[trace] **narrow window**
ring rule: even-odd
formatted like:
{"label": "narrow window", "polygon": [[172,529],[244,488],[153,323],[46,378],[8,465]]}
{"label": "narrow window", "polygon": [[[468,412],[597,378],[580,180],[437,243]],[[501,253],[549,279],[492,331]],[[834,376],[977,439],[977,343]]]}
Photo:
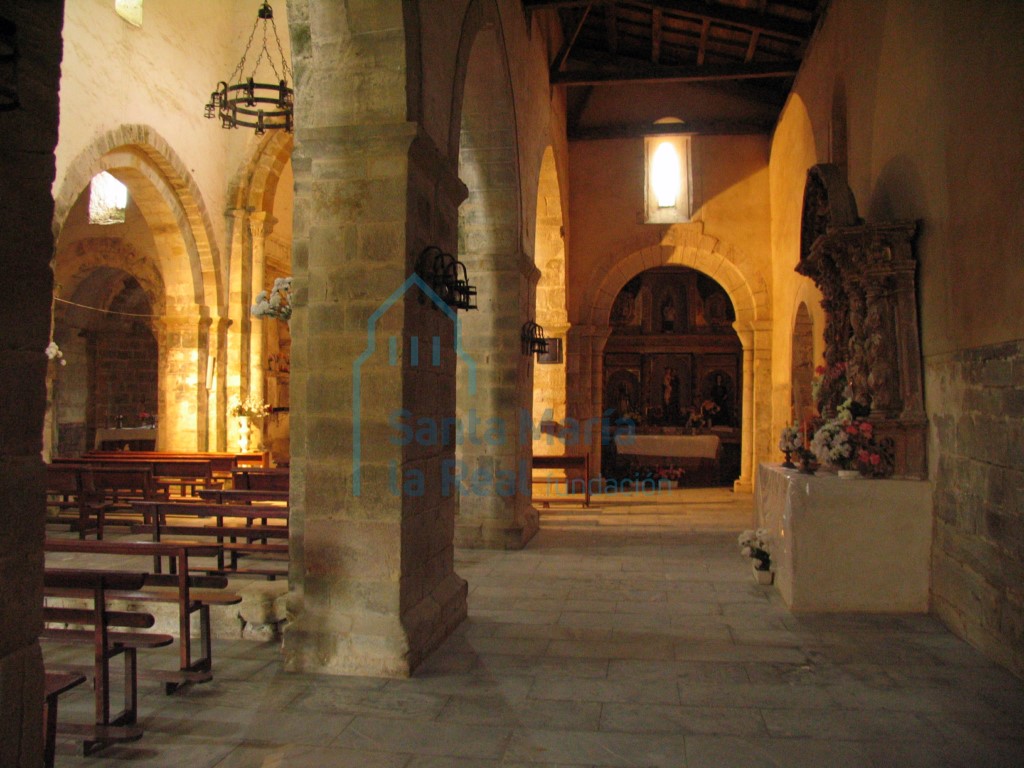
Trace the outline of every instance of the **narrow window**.
{"label": "narrow window", "polygon": [[682,134],[661,134],[645,137],[645,172],[646,190],[645,221],[649,223],[672,223],[689,221],[692,213],[690,158],[690,136]]}
{"label": "narrow window", "polygon": [[136,27],[142,27],[143,5],[143,0],[115,0],[115,12],[124,20]]}
{"label": "narrow window", "polygon": [[127,187],[110,174],[106,172],[102,172],[93,177],[90,186],[89,209],[89,223],[103,225],[125,223],[128,194]]}

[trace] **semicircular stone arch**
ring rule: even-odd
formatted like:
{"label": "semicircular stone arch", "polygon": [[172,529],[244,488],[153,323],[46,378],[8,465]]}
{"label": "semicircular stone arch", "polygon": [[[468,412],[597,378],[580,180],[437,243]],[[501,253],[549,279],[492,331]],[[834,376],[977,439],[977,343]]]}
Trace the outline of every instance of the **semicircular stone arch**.
{"label": "semicircular stone arch", "polygon": [[[631,278],[651,268],[667,266],[690,267],[715,280],[726,292],[734,308],[736,319],[733,325],[739,336],[743,350],[743,379],[741,439],[741,473],[733,488],[747,493],[753,490],[752,473],[765,442],[769,424],[757,403],[770,402],[770,334],[765,332],[771,321],[770,298],[766,280],[756,270],[749,256],[694,228],[675,227],[671,229],[662,243],[637,250],[622,257],[606,259],[591,271],[581,301],[581,322],[576,334],[578,339],[589,338],[589,342],[577,343],[578,351],[570,350],[576,369],[584,373],[570,398],[579,407],[582,418],[591,418],[601,411],[602,351],[609,332],[612,307],[619,292]],[[600,461],[601,446],[596,440],[591,447],[592,461]]]}
{"label": "semicircular stone arch", "polygon": [[55,198],[53,225],[55,240],[59,235],[72,206],[95,175],[101,171],[116,168],[131,155],[119,151],[114,158],[115,150],[135,150],[139,160],[128,164],[148,178],[170,209],[177,229],[181,234],[190,264],[197,304],[216,309],[220,315],[226,301],[220,266],[220,259],[210,215],[198,187],[185,164],[165,140],[150,125],[121,125],[97,137],[69,166]]}
{"label": "semicircular stone arch", "polygon": [[716,238],[696,232],[686,232],[675,244],[665,243],[641,249],[608,263],[601,264],[593,271],[581,304],[585,311],[584,323],[600,327],[609,326],[612,306],[618,293],[629,280],[647,269],[664,266],[683,266],[692,268],[717,281],[724,289],[732,302],[736,317],[736,329],[748,328],[755,321],[768,319],[770,315],[768,292],[761,278],[749,274],[748,259],[734,249],[721,247],[721,242]]}

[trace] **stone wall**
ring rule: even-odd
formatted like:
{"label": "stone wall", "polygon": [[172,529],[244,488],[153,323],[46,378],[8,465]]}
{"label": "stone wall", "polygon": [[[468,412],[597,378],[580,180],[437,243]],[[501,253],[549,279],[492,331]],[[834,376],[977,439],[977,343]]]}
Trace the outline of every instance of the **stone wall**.
{"label": "stone wall", "polygon": [[932,594],[934,610],[958,633],[992,657],[1024,677],[1024,451],[1024,341],[971,349],[929,362],[925,374],[932,407],[932,458],[935,481],[935,543],[932,558],[933,575]]}
{"label": "stone wall", "polygon": [[63,2],[28,3],[0,0],[0,26],[13,33],[4,45],[16,47],[16,61],[2,64],[3,85],[14,92],[2,95],[6,109],[0,111],[0,255],[0,269],[11,287],[0,304],[0,389],[4,394],[4,405],[0,410],[0,585],[0,615],[4,620],[0,637],[0,766],[35,768],[42,764],[42,657],[37,638],[41,625],[44,518],[41,451],[46,393],[45,380],[50,313],[53,202],[50,191],[55,172],[53,151],[57,140],[59,67],[62,53],[61,34]]}

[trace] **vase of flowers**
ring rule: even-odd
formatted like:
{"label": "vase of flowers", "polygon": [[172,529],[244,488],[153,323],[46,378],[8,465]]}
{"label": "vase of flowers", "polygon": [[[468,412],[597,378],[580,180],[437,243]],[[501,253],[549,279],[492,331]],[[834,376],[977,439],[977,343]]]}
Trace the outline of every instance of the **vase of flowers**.
{"label": "vase of flowers", "polygon": [[738,542],[742,554],[751,558],[754,578],[760,584],[771,584],[773,580],[773,573],[771,569],[769,534],[767,529],[762,528],[755,530],[745,530],[738,536]]}
{"label": "vase of flowers", "polygon": [[810,449],[821,463],[835,468],[844,480],[862,476],[885,477],[892,473],[891,448],[886,444],[876,442],[873,425],[867,418],[867,409],[848,399],[838,406],[835,418],[827,421],[819,428],[812,439]]}
{"label": "vase of flowers", "polygon": [[785,459],[781,466],[795,470],[796,466],[791,459],[792,454],[797,452],[803,447],[803,443],[799,429],[796,425],[789,425],[783,428],[780,438],[779,445],[779,449],[784,453]]}
{"label": "vase of flowers", "polygon": [[239,450],[244,453],[248,451],[251,429],[251,420],[261,419],[270,413],[271,407],[258,397],[248,397],[244,399],[239,399],[229,411],[230,415],[238,420],[239,442]]}
{"label": "vase of flowers", "polygon": [[256,298],[256,302],[251,308],[251,313],[254,317],[261,318],[269,317],[278,319],[287,323],[292,314],[292,308],[290,300],[290,293],[292,285],[292,277],[276,278],[270,291],[261,291]]}

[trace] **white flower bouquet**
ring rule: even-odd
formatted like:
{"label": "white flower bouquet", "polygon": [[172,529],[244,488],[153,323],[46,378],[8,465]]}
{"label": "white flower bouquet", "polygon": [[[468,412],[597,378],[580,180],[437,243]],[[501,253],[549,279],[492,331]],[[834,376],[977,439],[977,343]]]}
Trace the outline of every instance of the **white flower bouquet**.
{"label": "white flower bouquet", "polygon": [[270,291],[262,291],[257,295],[255,304],[251,308],[251,313],[254,317],[261,318],[267,317],[279,319],[287,322],[292,314],[292,307],[290,301],[290,293],[292,285],[292,277],[276,278]]}
{"label": "white flower bouquet", "polygon": [[746,530],[739,535],[738,540],[742,555],[754,558],[756,570],[763,571],[770,570],[770,546],[768,529],[760,528],[756,530]]}

